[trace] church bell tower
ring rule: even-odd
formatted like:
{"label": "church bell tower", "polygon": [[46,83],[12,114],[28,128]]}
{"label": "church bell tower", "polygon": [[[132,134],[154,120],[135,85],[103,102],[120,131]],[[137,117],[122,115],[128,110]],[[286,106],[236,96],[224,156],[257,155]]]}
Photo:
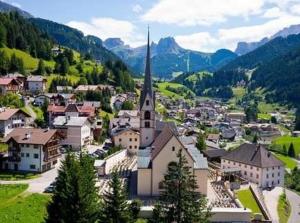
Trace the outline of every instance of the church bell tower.
{"label": "church bell tower", "polygon": [[140,103],[140,148],[144,148],[151,145],[154,140],[155,134],[156,121],[155,118],[155,92],[153,91],[152,80],[151,70],[150,63],[150,48],[149,27],[148,29],[148,33],[147,52],[146,57],[145,74],[143,87],[141,92]]}

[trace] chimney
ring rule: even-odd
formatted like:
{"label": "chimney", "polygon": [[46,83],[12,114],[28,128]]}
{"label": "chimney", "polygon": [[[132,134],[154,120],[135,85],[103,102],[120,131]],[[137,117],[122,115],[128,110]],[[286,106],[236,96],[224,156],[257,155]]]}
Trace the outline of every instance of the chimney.
{"label": "chimney", "polygon": [[31,135],[30,133],[26,133],[25,136],[26,139],[30,139]]}

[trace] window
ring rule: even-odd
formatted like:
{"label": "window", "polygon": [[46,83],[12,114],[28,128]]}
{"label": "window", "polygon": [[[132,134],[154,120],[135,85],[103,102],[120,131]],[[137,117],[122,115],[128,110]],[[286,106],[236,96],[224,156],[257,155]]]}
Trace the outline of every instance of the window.
{"label": "window", "polygon": [[253,177],[253,173],[250,173],[250,177]]}
{"label": "window", "polygon": [[278,167],[278,170],[280,170],[280,167]]}
{"label": "window", "polygon": [[27,149],[30,145],[28,144],[26,144]]}
{"label": "window", "polygon": [[30,165],[30,169],[35,169],[36,168],[35,165],[31,164],[33,165]]}
{"label": "window", "polygon": [[129,149],[132,149],[132,146],[130,144]]}
{"label": "window", "polygon": [[34,148],[37,149],[38,149],[39,146],[38,145],[34,145]]}
{"label": "window", "polygon": [[253,168],[251,165],[250,167],[251,171]]}
{"label": "window", "polygon": [[137,146],[135,144],[134,148],[137,149]]}
{"label": "window", "polygon": [[135,141],[137,141],[137,138],[135,138]]}
{"label": "window", "polygon": [[34,154],[34,158],[37,159],[39,158],[39,154]]}
{"label": "window", "polygon": [[258,173],[256,176],[257,180],[259,177]]}
{"label": "window", "polygon": [[29,157],[31,155],[28,153],[26,153],[26,157]]}
{"label": "window", "polygon": [[280,184],[280,180],[278,180],[278,184]]}
{"label": "window", "polygon": [[233,165],[237,164],[235,163],[234,161]]}
{"label": "window", "polygon": [[280,172],[278,172],[278,176],[280,176]]}
{"label": "window", "polygon": [[21,157],[24,157],[24,153],[21,153]]}
{"label": "window", "polygon": [[121,140],[123,139],[119,138],[119,142],[123,141]]}
{"label": "window", "polygon": [[150,128],[150,122],[145,122],[145,128]]}
{"label": "window", "polygon": [[132,139],[132,138],[130,138],[129,140],[131,143]]}
{"label": "window", "polygon": [[247,176],[247,171],[244,171],[244,175]]}
{"label": "window", "polygon": [[274,177],[274,173],[272,173],[272,177]]}
{"label": "window", "polygon": [[151,116],[151,115],[150,111],[145,111],[144,116],[145,121],[146,120],[150,120]]}
{"label": "window", "polygon": [[146,106],[149,106],[149,100],[146,100]]}
{"label": "window", "polygon": [[257,168],[257,171],[259,171],[259,168]]}
{"label": "window", "polygon": [[272,167],[272,170],[274,170],[274,167]]}
{"label": "window", "polygon": [[244,167],[247,168],[247,165],[245,163]]}
{"label": "window", "polygon": [[173,145],[172,150],[173,151],[175,151],[175,147]]}
{"label": "window", "polygon": [[269,175],[267,173],[266,178],[269,178]]}

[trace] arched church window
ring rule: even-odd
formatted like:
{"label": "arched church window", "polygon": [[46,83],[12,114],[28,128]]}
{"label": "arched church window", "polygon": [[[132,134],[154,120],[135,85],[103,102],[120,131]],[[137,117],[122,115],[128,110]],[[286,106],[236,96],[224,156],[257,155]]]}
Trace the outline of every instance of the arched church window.
{"label": "arched church window", "polygon": [[149,100],[146,100],[146,106],[149,106]]}
{"label": "arched church window", "polygon": [[145,126],[146,128],[150,128],[150,122],[145,122]]}
{"label": "arched church window", "polygon": [[145,111],[144,116],[145,121],[146,120],[150,120],[151,116],[151,115],[150,111]]}

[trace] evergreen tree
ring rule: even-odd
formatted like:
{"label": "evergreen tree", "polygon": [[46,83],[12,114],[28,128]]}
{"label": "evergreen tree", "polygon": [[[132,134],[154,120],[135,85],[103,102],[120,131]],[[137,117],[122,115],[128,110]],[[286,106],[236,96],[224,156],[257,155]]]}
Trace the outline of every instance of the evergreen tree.
{"label": "evergreen tree", "polygon": [[195,177],[189,167],[186,159],[181,150],[177,153],[178,162],[172,162],[168,165],[168,169],[163,181],[162,184],[163,189],[160,196],[160,210],[154,210],[154,217],[159,218],[164,220],[162,222],[172,223],[170,222],[183,223],[188,223],[199,222],[204,223],[209,222],[210,212],[210,207],[207,207],[207,202],[206,198],[196,191],[197,187],[197,183]]}
{"label": "evergreen tree", "polygon": [[139,200],[134,200],[130,203],[129,210],[130,208],[130,213],[131,217],[130,218],[132,223],[135,223],[138,218],[140,210],[141,205],[142,207],[142,202]]}
{"label": "evergreen tree", "polygon": [[200,133],[198,134],[196,146],[199,151],[202,151],[206,150],[205,136],[200,130]]}
{"label": "evergreen tree", "polygon": [[0,73],[3,74],[7,74],[9,70],[10,66],[10,59],[8,55],[5,51],[0,51]]}
{"label": "evergreen tree", "polygon": [[45,64],[44,66],[44,62],[41,58],[39,61],[37,70],[34,72],[38,75],[44,75],[46,73]]}
{"label": "evergreen tree", "polygon": [[63,162],[61,167],[58,172],[58,175],[54,192],[52,199],[47,208],[48,214],[46,221],[48,223],[73,223],[78,222],[80,210],[79,195],[79,183],[78,176],[79,166],[75,159],[74,155],[68,154]]}
{"label": "evergreen tree", "polygon": [[66,75],[69,71],[69,63],[66,57],[65,56],[62,60],[60,68],[60,73],[64,75]]}
{"label": "evergreen tree", "polygon": [[84,77],[80,77],[80,78],[77,84],[80,85],[87,85],[88,83],[86,78]]}
{"label": "evergreen tree", "polygon": [[295,156],[295,151],[293,143],[291,143],[288,150],[288,156],[295,158],[296,154]]}
{"label": "evergreen tree", "polygon": [[93,165],[93,161],[87,154],[82,154],[80,158],[76,159],[74,155],[68,154],[63,162],[58,174],[56,185],[52,199],[47,208],[48,212],[48,216],[45,222],[52,223],[85,223],[96,222],[98,218],[100,204],[97,190],[95,186],[95,171]]}
{"label": "evergreen tree", "polygon": [[253,138],[252,142],[255,144],[258,142],[258,135],[256,133]]}
{"label": "evergreen tree", "polygon": [[287,149],[285,143],[283,146],[283,154],[286,155],[288,154]]}
{"label": "evergreen tree", "polygon": [[19,63],[18,58],[17,58],[15,53],[13,53],[11,57],[10,62],[9,72],[17,72],[19,69]]}
{"label": "evergreen tree", "polygon": [[106,192],[105,193],[103,197],[104,204],[103,213],[103,217],[102,221],[106,223],[126,223],[130,221],[130,215],[129,206],[127,203],[125,190],[122,186],[119,176],[119,174],[114,170],[111,174],[111,179],[109,183],[110,190]]}

